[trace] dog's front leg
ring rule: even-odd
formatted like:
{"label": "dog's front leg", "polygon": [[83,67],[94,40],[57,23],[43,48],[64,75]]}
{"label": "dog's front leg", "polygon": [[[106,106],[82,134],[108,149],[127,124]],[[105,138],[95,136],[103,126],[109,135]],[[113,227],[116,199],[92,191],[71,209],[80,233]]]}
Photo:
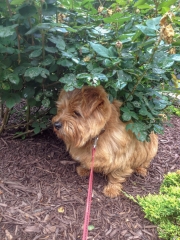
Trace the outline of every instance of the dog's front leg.
{"label": "dog's front leg", "polygon": [[78,175],[82,177],[87,176],[89,176],[90,170],[89,170],[85,168],[81,165],[80,164],[77,168],[76,166],[76,171]]}
{"label": "dog's front leg", "polygon": [[104,188],[103,192],[105,196],[113,198],[118,196],[119,195],[120,195],[122,188],[122,183],[126,181],[126,177],[130,175],[134,171],[130,168],[122,171],[121,169],[117,169],[113,171],[107,175],[108,179],[108,183]]}

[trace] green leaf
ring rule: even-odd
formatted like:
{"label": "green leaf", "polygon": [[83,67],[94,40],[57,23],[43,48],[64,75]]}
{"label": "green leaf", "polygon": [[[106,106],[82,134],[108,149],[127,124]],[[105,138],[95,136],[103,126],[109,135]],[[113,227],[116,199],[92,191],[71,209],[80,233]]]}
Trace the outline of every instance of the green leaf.
{"label": "green leaf", "polygon": [[119,80],[120,78],[122,82],[132,82],[132,78],[131,75],[130,75],[126,73],[122,70],[117,70],[117,75]]}
{"label": "green leaf", "polygon": [[7,82],[2,82],[2,86],[1,84],[2,88],[2,89],[7,91],[11,89],[11,87],[9,83]]}
{"label": "green leaf", "polygon": [[48,54],[42,62],[42,63],[43,66],[47,66],[53,63],[54,61],[54,60],[53,56],[49,55]]}
{"label": "green leaf", "polygon": [[97,54],[103,57],[110,58],[108,49],[106,48],[102,45],[97,43],[90,42],[89,41],[90,45]]}
{"label": "green leaf", "polygon": [[26,31],[25,35],[29,35],[34,33],[39,30],[44,30],[48,31],[48,30],[52,29],[53,25],[49,23],[41,23],[39,24],[38,24],[32,28],[27,32]]}
{"label": "green leaf", "polygon": [[49,72],[54,73],[56,72],[58,68],[57,64],[52,64],[49,69]]}
{"label": "green leaf", "polygon": [[122,119],[125,121],[127,121],[131,120],[131,114],[128,112],[124,112],[122,115]]}
{"label": "green leaf", "polygon": [[111,45],[108,49],[108,55],[112,58],[117,58],[118,56],[118,54],[116,48],[112,46]]}
{"label": "green leaf", "polygon": [[26,99],[32,98],[34,96],[35,90],[33,87],[28,87],[28,86],[24,88],[22,92],[23,97]]}
{"label": "green leaf", "polygon": [[57,2],[57,0],[46,0],[44,1],[48,4],[52,4]]}
{"label": "green leaf", "polygon": [[112,61],[108,59],[104,59],[103,61],[103,65],[106,67],[111,67],[113,65]]}
{"label": "green leaf", "polygon": [[18,25],[19,24],[14,24],[14,25],[6,27],[4,27],[0,25],[0,37],[4,38],[7,37],[8,37],[14,34],[15,33],[15,29]]}
{"label": "green leaf", "polygon": [[138,116],[135,112],[131,111],[130,111],[131,117],[132,117],[137,120],[140,118]]}
{"label": "green leaf", "polygon": [[59,39],[57,44],[56,42],[56,46],[60,51],[63,50],[61,51],[65,50],[66,45],[64,40],[62,38],[57,38]]}
{"label": "green leaf", "polygon": [[57,62],[57,64],[65,67],[69,67],[73,66],[73,62],[66,59],[59,59]]}
{"label": "green leaf", "polygon": [[72,61],[76,63],[76,64],[80,64],[80,59],[78,58],[72,57]]}
{"label": "green leaf", "polygon": [[142,142],[146,141],[147,137],[147,132],[141,132],[137,134],[135,134],[138,140]]}
{"label": "green leaf", "polygon": [[9,81],[14,84],[18,85],[20,81],[19,76],[17,74],[11,73],[13,74],[9,74],[8,77]]}
{"label": "green leaf", "polygon": [[84,79],[91,80],[92,79],[92,75],[87,73],[81,73],[77,75],[76,78],[79,79]]}
{"label": "green leaf", "polygon": [[156,30],[158,30],[160,26],[159,25],[161,17],[157,17],[155,18],[149,19],[146,21],[146,25],[151,29]]}
{"label": "green leaf", "polygon": [[90,231],[94,230],[95,227],[93,225],[89,225],[88,228],[89,232]]}
{"label": "green leaf", "polygon": [[161,110],[165,108],[168,104],[168,100],[158,99],[154,99],[153,102],[155,105],[154,109],[159,110]]}
{"label": "green leaf", "polygon": [[153,6],[146,3],[142,5],[140,5],[139,4],[138,9],[152,9],[153,7]]}
{"label": "green leaf", "polygon": [[19,94],[15,93],[11,93],[6,95],[5,103],[7,107],[11,109],[14,105],[15,107],[15,104],[19,103],[21,100],[21,98]]}
{"label": "green leaf", "polygon": [[58,81],[58,79],[57,75],[53,75],[52,73],[49,77],[50,80],[53,81]]}
{"label": "green leaf", "polygon": [[102,73],[104,69],[105,68],[98,67],[94,67],[91,72],[91,74]]}
{"label": "green leaf", "polygon": [[140,108],[141,107],[141,103],[138,101],[134,101],[131,103],[135,106],[133,107]]}
{"label": "green leaf", "polygon": [[174,54],[170,56],[171,59],[175,61],[178,61],[179,63],[180,59],[180,54]]}
{"label": "green leaf", "polygon": [[56,6],[55,6],[51,4],[44,4],[44,9],[43,7],[42,14],[45,16],[51,16],[56,14],[57,10]]}
{"label": "green leaf", "polygon": [[44,98],[42,101],[42,105],[47,108],[48,107],[50,106],[50,100],[48,98]]}
{"label": "green leaf", "polygon": [[165,73],[165,70],[158,68],[152,68],[152,72],[156,74],[161,74]]}
{"label": "green leaf", "polygon": [[12,5],[20,5],[26,1],[24,0],[13,0],[9,3]]}
{"label": "green leaf", "polygon": [[112,81],[114,82],[110,85],[116,90],[122,90],[127,84],[127,82],[122,81],[124,80],[119,79],[118,78],[116,82]]}
{"label": "green leaf", "polygon": [[31,53],[29,56],[30,58],[34,58],[39,57],[42,53],[42,49],[38,49],[40,50],[36,50],[32,52]]}
{"label": "green leaf", "polygon": [[155,133],[159,134],[163,134],[164,131],[162,126],[157,124],[154,124],[154,129]]}
{"label": "green leaf", "polygon": [[24,76],[27,77],[34,78],[40,75],[42,70],[40,67],[33,67],[28,69],[25,71],[25,72]]}
{"label": "green leaf", "polygon": [[44,78],[48,78],[46,77],[50,75],[50,74],[48,70],[44,68],[43,67],[40,75]]}
{"label": "green leaf", "polygon": [[58,52],[57,48],[53,47],[45,47],[45,50],[50,53],[54,53]]}
{"label": "green leaf", "polygon": [[30,77],[32,79],[40,75],[45,78],[47,78],[46,74],[47,75],[49,75],[49,71],[46,69],[39,67],[34,67],[27,69],[25,72],[24,76],[26,77]]}
{"label": "green leaf", "polygon": [[28,4],[27,5],[23,5],[23,6],[19,8],[19,12],[22,16],[26,18],[30,17],[35,14],[36,14],[36,10],[37,11],[35,6]]}
{"label": "green leaf", "polygon": [[124,24],[124,23],[129,21],[130,19],[131,21],[132,16],[129,16],[125,17],[121,14],[123,13],[116,13],[111,16],[112,17],[103,18],[103,21],[106,23],[115,23]]}
{"label": "green leaf", "polygon": [[67,58],[71,58],[72,60],[73,54],[63,51],[62,52],[62,56]]}
{"label": "green leaf", "polygon": [[147,133],[144,131],[148,128],[147,127],[143,122],[137,122],[135,123],[130,123],[126,125],[126,130],[130,130],[135,134],[137,139],[140,141],[146,141],[147,137]]}
{"label": "green leaf", "polygon": [[46,91],[48,90],[44,91],[44,95],[47,97],[52,97],[53,96],[53,92],[51,91]]}
{"label": "green leaf", "polygon": [[85,47],[81,47],[80,51],[84,54],[90,53],[89,52],[89,48]]}
{"label": "green leaf", "polygon": [[50,109],[50,114],[55,115],[56,115],[57,111],[57,109],[55,107]]}
{"label": "green leaf", "polygon": [[41,99],[43,95],[43,94],[44,93],[40,92],[35,96],[35,100],[38,102],[42,100]]}
{"label": "green leaf", "polygon": [[135,57],[130,53],[123,52],[122,55],[121,53],[122,58],[127,59],[133,59]]}
{"label": "green leaf", "polygon": [[139,114],[143,116],[147,116],[151,119],[153,120],[154,118],[150,112],[149,113],[147,109],[143,104],[140,110],[139,109]]}
{"label": "green leaf", "polygon": [[62,83],[72,83],[72,80],[73,82],[76,78],[76,75],[74,74],[69,73],[71,74],[65,74],[64,77],[63,77],[58,80]]}
{"label": "green leaf", "polygon": [[164,69],[170,68],[172,65],[173,67],[174,61],[170,56],[166,58],[165,58],[163,62],[162,67]]}
{"label": "green leaf", "polygon": [[16,50],[10,47],[8,47],[7,46],[6,51],[8,54],[13,54],[15,51]]}
{"label": "green leaf", "polygon": [[96,81],[100,80],[102,82],[107,82],[108,80],[107,76],[101,73],[95,73],[94,72],[93,77],[94,82],[96,79]]}
{"label": "green leaf", "polygon": [[61,41],[63,38],[60,36],[52,36],[48,38],[49,41],[55,44],[58,44],[60,40]]}
{"label": "green leaf", "polygon": [[159,4],[158,9],[165,8],[163,7],[168,7],[168,8],[177,2],[177,0],[165,0],[167,1],[163,1],[161,2],[163,3]]}
{"label": "green leaf", "polygon": [[34,133],[36,134],[40,133],[41,130],[39,124],[38,125],[34,127]]}
{"label": "green leaf", "polygon": [[147,36],[156,36],[156,31],[153,29],[152,29],[149,27],[139,24],[140,25],[136,25],[137,28]]}
{"label": "green leaf", "polygon": [[116,0],[117,3],[121,6],[126,6],[127,5],[127,1],[125,0]]}
{"label": "green leaf", "polygon": [[146,3],[146,0],[138,0],[134,5],[134,7],[139,7],[139,5],[144,5],[142,4]]}

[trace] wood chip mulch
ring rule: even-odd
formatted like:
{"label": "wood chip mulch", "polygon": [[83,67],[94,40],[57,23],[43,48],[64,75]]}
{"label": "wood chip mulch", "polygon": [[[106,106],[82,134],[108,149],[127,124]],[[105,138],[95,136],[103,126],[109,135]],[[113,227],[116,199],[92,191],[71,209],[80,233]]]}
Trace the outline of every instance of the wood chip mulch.
{"label": "wood chip mulch", "polygon": [[[35,137],[23,140],[18,139],[14,140],[10,139],[8,134],[0,137],[0,240],[63,240],[75,240],[82,239],[82,230],[87,193],[88,183],[88,178],[81,178],[77,175],[75,170],[76,164],[70,157],[66,151],[63,142],[57,139],[52,130],[47,130],[44,134]],[[127,198],[123,194],[117,198],[113,199],[107,198],[102,194],[102,190],[106,181],[105,177],[99,174],[94,174],[93,197],[91,210],[90,225],[94,226],[93,230],[89,231],[89,240],[129,240],[133,239],[148,240],[158,240],[156,226],[144,218],[144,214],[139,206]],[[164,174],[180,169],[180,118],[174,116],[171,121],[174,127],[166,126],[164,134],[159,137],[159,151],[152,163],[147,177],[143,178],[134,174],[124,183],[124,191],[134,196],[138,195],[146,195],[149,193],[158,193]]]}

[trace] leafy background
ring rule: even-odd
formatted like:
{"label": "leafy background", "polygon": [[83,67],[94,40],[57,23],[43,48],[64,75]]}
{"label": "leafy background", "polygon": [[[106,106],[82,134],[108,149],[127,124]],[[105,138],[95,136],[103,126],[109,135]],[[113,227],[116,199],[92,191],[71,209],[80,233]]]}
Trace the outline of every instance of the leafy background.
{"label": "leafy background", "polygon": [[179,6],[176,0],[158,1],[145,0],[131,1],[118,0],[114,1],[102,1],[86,0],[82,1],[30,0],[5,0],[0,5],[0,98],[2,123],[0,133],[12,127],[7,125],[9,117],[13,112],[14,106],[23,102],[22,110],[24,114],[20,124],[16,124],[16,128],[20,128],[20,132],[16,130],[16,136],[25,136],[38,133],[49,126],[51,116],[56,113],[55,102],[60,89],[63,88],[67,91],[87,85],[97,86],[101,83],[109,94],[111,102],[114,98],[122,100],[125,104],[121,108],[121,117],[123,121],[133,121],[127,125],[127,129],[131,129],[140,141],[148,140],[148,134],[152,131],[163,133],[164,110],[171,104],[168,97],[168,93],[179,94],[179,88],[180,56],[179,52],[180,40],[179,29],[180,21]]}

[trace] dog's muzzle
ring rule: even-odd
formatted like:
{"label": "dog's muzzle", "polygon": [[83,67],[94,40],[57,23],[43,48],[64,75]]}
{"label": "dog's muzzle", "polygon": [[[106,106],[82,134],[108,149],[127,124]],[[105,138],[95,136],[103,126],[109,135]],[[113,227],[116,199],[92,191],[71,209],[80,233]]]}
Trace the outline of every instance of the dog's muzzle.
{"label": "dog's muzzle", "polygon": [[54,125],[55,129],[58,130],[62,127],[62,123],[58,121],[59,122],[55,122]]}

